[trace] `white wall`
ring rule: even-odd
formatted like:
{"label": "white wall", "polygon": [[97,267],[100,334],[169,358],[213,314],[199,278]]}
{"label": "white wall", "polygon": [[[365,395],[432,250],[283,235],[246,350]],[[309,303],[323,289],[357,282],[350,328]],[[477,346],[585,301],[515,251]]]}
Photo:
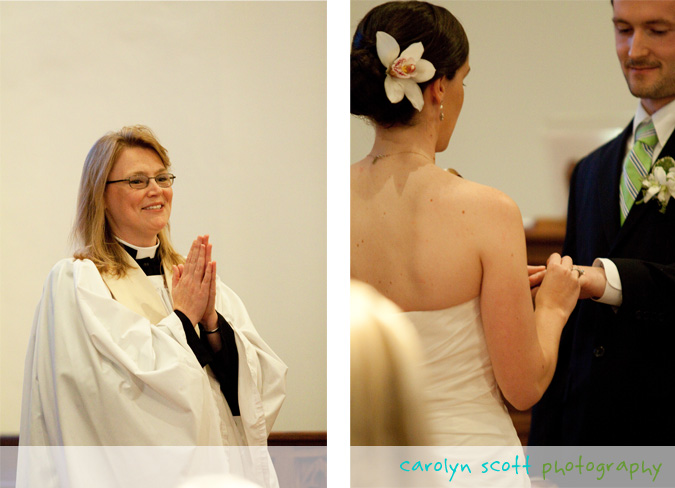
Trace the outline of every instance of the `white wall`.
{"label": "white wall", "polygon": [[289,366],[288,396],[274,430],[326,430],[326,2],[0,2],[0,404],[0,433],[18,433],[24,356],[33,315],[45,277],[54,263],[71,252],[67,239],[73,219],[79,175],[87,151],[98,137],[129,123],[149,124],[169,152],[176,177],[171,225],[174,244],[184,254],[197,234],[210,233],[220,277],[241,296],[262,336]]}
{"label": "white wall", "polygon": [[[453,167],[466,178],[500,189],[512,197],[520,207],[524,217],[562,217],[566,214],[567,192],[565,173],[568,159],[581,157],[627,125],[637,106],[637,100],[628,92],[615,52],[610,0],[567,1],[555,0],[503,1],[468,0],[435,2],[451,11],[463,25],[469,39],[471,72],[466,79],[464,107],[448,149],[436,157],[440,167]],[[372,145],[373,130],[359,119],[352,118],[351,139],[351,162],[357,162],[368,153]],[[351,33],[368,10],[381,2],[352,0]]]}

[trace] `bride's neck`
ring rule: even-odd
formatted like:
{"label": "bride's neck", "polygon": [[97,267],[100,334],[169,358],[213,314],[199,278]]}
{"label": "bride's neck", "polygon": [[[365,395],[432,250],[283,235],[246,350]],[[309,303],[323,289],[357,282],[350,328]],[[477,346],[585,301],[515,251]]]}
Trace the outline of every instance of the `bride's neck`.
{"label": "bride's neck", "polygon": [[435,141],[432,135],[420,124],[409,127],[401,127],[385,128],[380,126],[376,126],[375,131],[375,140],[369,155],[373,156],[382,155],[409,154],[416,154],[425,158],[429,162],[435,163]]}

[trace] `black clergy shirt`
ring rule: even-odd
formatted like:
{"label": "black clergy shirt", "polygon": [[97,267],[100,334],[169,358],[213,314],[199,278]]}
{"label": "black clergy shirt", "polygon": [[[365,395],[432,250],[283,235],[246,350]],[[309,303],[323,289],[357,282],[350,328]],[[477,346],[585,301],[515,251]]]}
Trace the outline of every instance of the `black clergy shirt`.
{"label": "black clergy shirt", "polygon": [[[217,311],[219,332],[221,339],[222,347],[218,352],[214,352],[211,346],[206,333],[201,323],[199,324],[201,336],[197,334],[193,325],[186,315],[178,310],[173,310],[182,322],[188,344],[202,367],[209,365],[220,385],[221,390],[234,416],[240,415],[238,400],[238,353],[233,330],[231,326],[223,316]],[[161,259],[157,251],[154,258],[148,258],[136,259],[136,250],[119,242],[123,247],[134,259],[147,276],[162,275]]]}

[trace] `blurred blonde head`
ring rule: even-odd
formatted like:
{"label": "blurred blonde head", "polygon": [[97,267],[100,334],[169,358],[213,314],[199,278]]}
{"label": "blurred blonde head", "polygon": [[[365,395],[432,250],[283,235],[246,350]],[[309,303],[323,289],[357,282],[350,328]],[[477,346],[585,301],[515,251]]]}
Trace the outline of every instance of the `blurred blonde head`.
{"label": "blurred blonde head", "polygon": [[350,301],[351,411],[351,446],[386,446],[427,445],[427,435],[424,405],[424,386],[420,368],[421,360],[421,348],[416,330],[402,314],[399,308],[369,285],[352,279]]}

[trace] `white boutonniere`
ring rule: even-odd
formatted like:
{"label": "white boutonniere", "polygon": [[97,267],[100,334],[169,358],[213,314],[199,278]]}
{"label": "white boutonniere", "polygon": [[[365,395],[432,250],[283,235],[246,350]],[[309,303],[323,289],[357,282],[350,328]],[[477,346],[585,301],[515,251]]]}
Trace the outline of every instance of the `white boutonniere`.
{"label": "white boutonniere", "polygon": [[655,162],[649,175],[642,182],[642,200],[638,203],[647,202],[655,197],[658,201],[661,213],[665,213],[668,204],[671,198],[675,198],[675,160],[671,157],[664,157]]}

